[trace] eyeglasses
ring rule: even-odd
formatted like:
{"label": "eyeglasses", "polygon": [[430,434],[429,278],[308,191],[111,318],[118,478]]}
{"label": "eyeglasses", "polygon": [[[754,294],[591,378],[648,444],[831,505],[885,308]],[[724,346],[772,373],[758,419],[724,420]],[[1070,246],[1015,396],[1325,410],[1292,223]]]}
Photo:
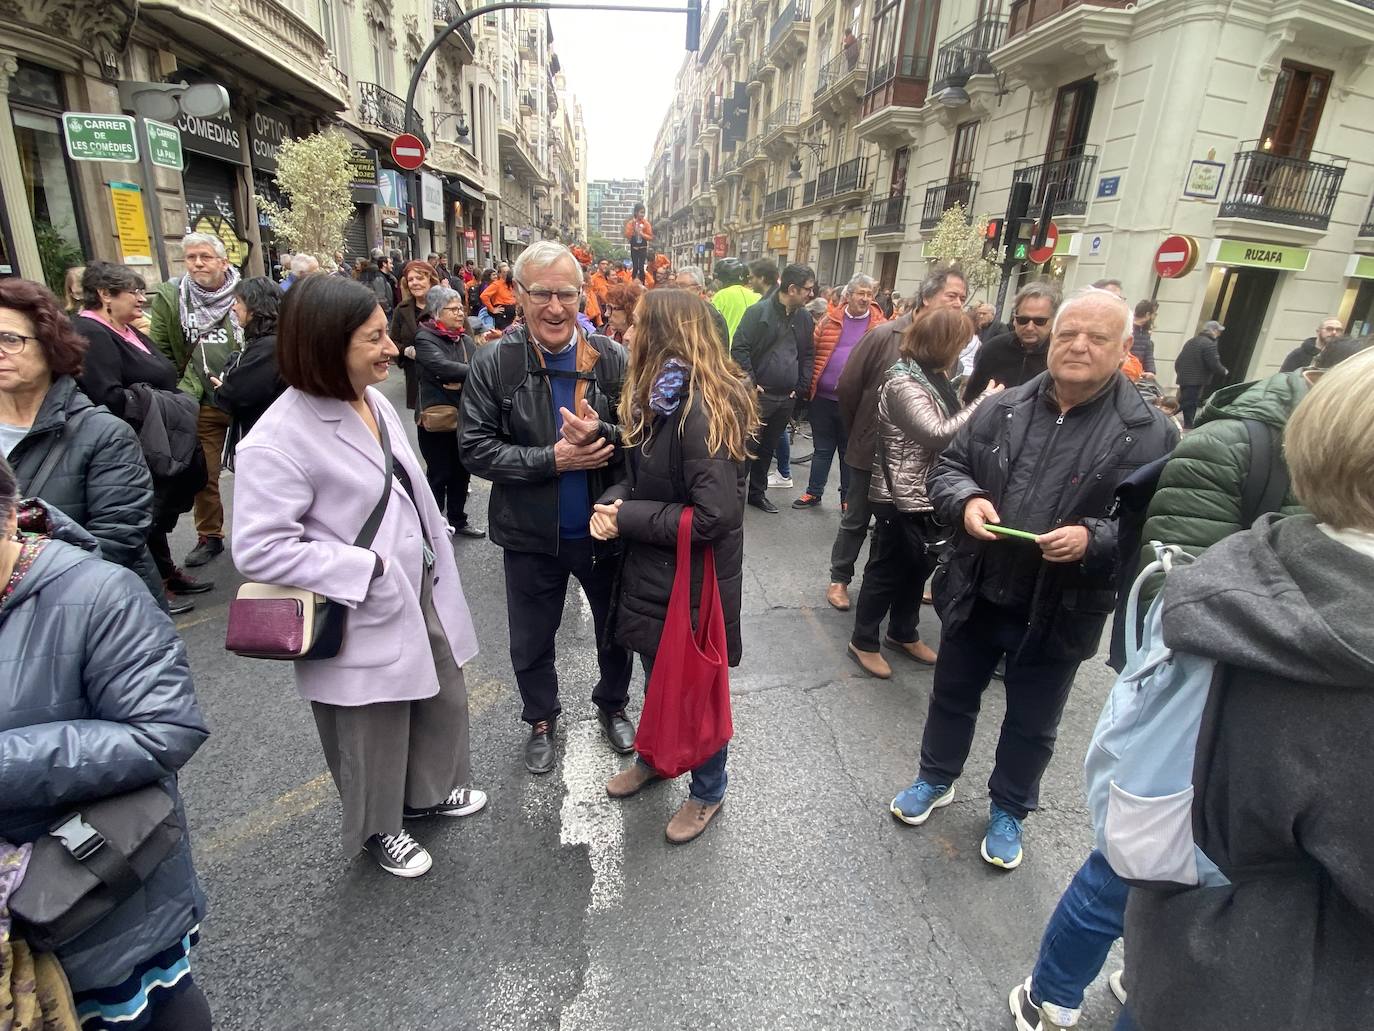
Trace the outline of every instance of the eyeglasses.
{"label": "eyeglasses", "polygon": [[23,352],[27,341],[32,340],[36,341],[40,338],[13,332],[3,331],[0,335],[0,352],[9,355],[17,355]]}
{"label": "eyeglasses", "polygon": [[1017,326],[1025,326],[1033,323],[1037,327],[1044,327],[1051,321],[1050,317],[1042,316],[1028,316],[1016,315],[1013,320]]}
{"label": "eyeglasses", "polygon": [[581,296],[581,289],[568,287],[553,291],[546,289],[532,289],[525,284],[517,281],[532,301],[538,304],[547,304],[556,298],[562,306],[571,306],[577,304]]}

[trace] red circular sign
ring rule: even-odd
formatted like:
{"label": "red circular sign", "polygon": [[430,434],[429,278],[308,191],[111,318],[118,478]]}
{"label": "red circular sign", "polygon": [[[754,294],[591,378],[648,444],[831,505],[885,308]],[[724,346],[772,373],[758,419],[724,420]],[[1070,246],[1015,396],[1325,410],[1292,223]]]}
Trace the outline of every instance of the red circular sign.
{"label": "red circular sign", "polygon": [[1166,239],[1154,255],[1154,269],[1161,278],[1178,278],[1192,271],[1198,261],[1199,249],[1197,241],[1190,236],[1174,235]]}
{"label": "red circular sign", "polygon": [[1043,264],[1053,258],[1058,242],[1059,232],[1056,224],[1051,221],[1046,234],[1045,244],[1042,248],[1029,251],[1027,257],[1034,264]]}
{"label": "red circular sign", "polygon": [[427,153],[425,145],[415,134],[404,133],[393,139],[390,150],[393,160],[398,167],[405,170],[417,170],[423,163]]}

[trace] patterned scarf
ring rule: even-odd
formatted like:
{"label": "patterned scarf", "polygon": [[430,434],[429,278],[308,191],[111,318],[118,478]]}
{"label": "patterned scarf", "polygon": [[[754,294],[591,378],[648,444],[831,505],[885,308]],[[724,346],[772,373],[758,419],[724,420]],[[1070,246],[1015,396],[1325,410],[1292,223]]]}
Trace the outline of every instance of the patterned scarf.
{"label": "patterned scarf", "polygon": [[194,348],[202,336],[221,323],[227,314],[237,334],[240,329],[238,321],[232,310],[235,288],[240,280],[239,270],[230,264],[227,269],[224,283],[217,290],[211,291],[200,287],[188,273],[181,277],[179,296],[179,311],[181,324],[188,343]]}
{"label": "patterned scarf", "polygon": [[666,416],[674,413],[679,407],[682,397],[686,392],[691,370],[688,364],[677,358],[668,358],[651,389],[649,403],[652,410],[658,414]]}

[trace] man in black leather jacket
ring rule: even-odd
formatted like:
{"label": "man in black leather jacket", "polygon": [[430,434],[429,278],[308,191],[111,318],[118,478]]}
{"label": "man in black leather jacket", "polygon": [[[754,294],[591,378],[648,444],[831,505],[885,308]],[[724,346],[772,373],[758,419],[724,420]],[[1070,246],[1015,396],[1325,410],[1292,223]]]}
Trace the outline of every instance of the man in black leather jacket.
{"label": "man in black leather jacket", "polygon": [[613,546],[594,542],[590,530],[591,502],[617,481],[623,460],[617,405],[627,363],[626,350],[607,337],[581,335],[576,322],[582,284],[582,270],[566,246],[543,240],[523,251],[513,273],[526,324],[475,355],[463,390],[460,449],[462,463],[471,473],[492,481],[488,526],[491,539],[503,548],[512,662],[523,703],[523,718],[532,728],[523,753],[527,768],[534,774],[552,771],[555,761],[554,734],[560,712],[554,641],[562,617],[569,575],[578,579],[591,607],[597,640],[600,677],[592,693],[603,731],[614,749],[624,755],[632,751],[635,728],[625,715],[632,656],[606,633],[616,565]]}
{"label": "man in black leather jacket", "polygon": [[[1119,370],[1131,342],[1132,316],[1124,300],[1092,288],[1062,306],[1053,326],[1046,372],[982,406],[939,459],[927,486],[941,521],[961,529],[934,580],[935,603],[944,627],[923,739],[918,780],[894,799],[891,812],[906,824],[923,824],[935,808],[948,804],[971,747],[981,697],[999,660],[1005,657],[1006,710],[989,787],[992,811],[980,853],[990,864],[1010,870],[1021,863],[1022,820],[1037,807],[1039,782],[1050,760],[1059,720],[1080,663],[1095,654],[1104,624],[1113,611],[1117,578],[1117,523],[1113,507],[1115,487],[1135,469],[1168,454],[1178,439],[1174,427],[1159,410],[1147,404]],[[999,536],[986,528],[998,525],[1035,533],[1034,540]]]}

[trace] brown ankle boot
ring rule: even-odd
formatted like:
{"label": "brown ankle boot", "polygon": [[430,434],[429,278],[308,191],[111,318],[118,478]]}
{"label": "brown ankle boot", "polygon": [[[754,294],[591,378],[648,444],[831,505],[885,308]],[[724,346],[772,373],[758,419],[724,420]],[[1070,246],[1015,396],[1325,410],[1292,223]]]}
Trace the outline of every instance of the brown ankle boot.
{"label": "brown ankle boot", "polygon": [[891,667],[885,658],[878,652],[869,652],[857,648],[854,644],[850,643],[848,647],[849,654],[863,670],[871,676],[881,679],[890,679],[892,675]]}
{"label": "brown ankle boot", "polygon": [[889,647],[900,651],[915,661],[924,665],[933,666],[937,659],[937,653],[923,642],[919,640],[912,642],[898,642],[889,637],[883,642]]}
{"label": "brown ankle boot", "polygon": [[627,798],[635,794],[645,787],[661,778],[655,771],[636,760],[612,777],[606,784],[606,790],[609,797],[619,799]]}
{"label": "brown ankle boot", "polygon": [[847,585],[842,583],[835,582],[830,584],[826,595],[828,604],[840,611],[847,611],[852,608]]}
{"label": "brown ankle boot", "polygon": [[667,839],[674,844],[684,844],[693,840],[702,834],[721,808],[722,803],[707,804],[690,797],[685,800],[669,822],[666,829]]}

